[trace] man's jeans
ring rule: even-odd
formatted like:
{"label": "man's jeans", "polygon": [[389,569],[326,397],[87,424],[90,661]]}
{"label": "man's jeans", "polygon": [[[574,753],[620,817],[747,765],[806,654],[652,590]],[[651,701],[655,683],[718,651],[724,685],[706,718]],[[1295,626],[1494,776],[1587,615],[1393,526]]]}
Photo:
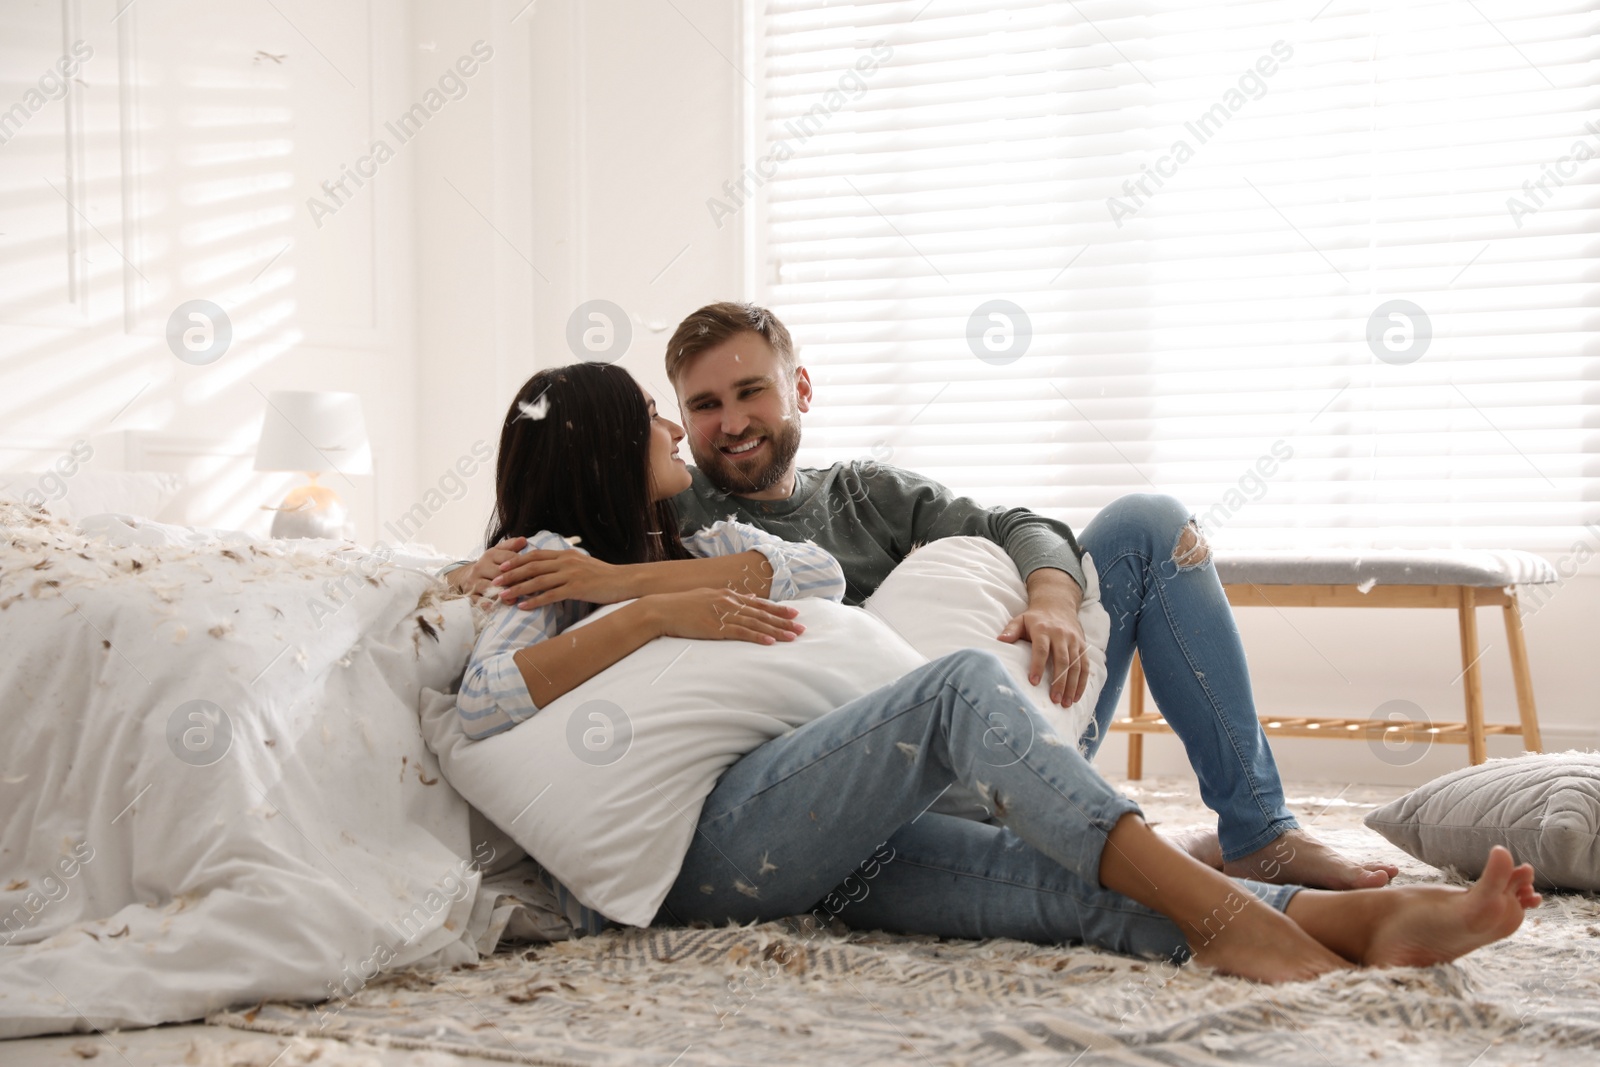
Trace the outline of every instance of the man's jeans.
{"label": "man's jeans", "polygon": [[1244,652],[1229,604],[1208,553],[1202,563],[1191,565],[1197,554],[1185,554],[1182,567],[1173,558],[1191,514],[1176,498],[1156,493],[1122,496],[1102,510],[1078,535],[1080,545],[1095,559],[1102,601],[1112,623],[1106,658],[1108,677],[1084,741],[1091,759],[1106,735],[1137,647],[1152,697],[1185,747],[1206,805],[1218,815],[1218,832],[1224,858],[1231,861],[1261,849],[1299,823],[1287,810],[1278,771],[1255,710]]}
{"label": "man's jeans", "polygon": [[[706,800],[682,868],[655,922],[758,922],[809,911],[838,917],[850,926],[964,938],[1007,937],[1049,943],[1079,941],[1129,954],[1181,959],[1189,950],[1182,932],[1169,919],[1099,885],[1100,858],[1109,831],[1138,805],[1108,786],[1071,744],[1053,733],[991,652],[968,650],[950,654],[752,751],[727,770]],[[993,806],[994,819],[983,823],[926,810],[954,783],[966,786]],[[1296,889],[1242,882],[1254,894],[1281,911]]]}

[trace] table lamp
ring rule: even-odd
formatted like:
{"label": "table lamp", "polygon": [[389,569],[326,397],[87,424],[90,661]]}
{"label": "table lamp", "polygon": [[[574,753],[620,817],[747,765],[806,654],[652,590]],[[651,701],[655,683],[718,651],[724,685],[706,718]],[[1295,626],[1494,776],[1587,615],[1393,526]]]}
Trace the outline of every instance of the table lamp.
{"label": "table lamp", "polygon": [[354,536],[347,508],[333,490],[317,482],[318,473],[332,470],[341,475],[369,474],[373,466],[359,395],[352,393],[309,391],[272,391],[269,396],[254,466],[257,471],[302,471],[308,475],[309,484],[293,488],[278,507],[263,506],[276,512],[271,531],[273,538],[337,538]]}

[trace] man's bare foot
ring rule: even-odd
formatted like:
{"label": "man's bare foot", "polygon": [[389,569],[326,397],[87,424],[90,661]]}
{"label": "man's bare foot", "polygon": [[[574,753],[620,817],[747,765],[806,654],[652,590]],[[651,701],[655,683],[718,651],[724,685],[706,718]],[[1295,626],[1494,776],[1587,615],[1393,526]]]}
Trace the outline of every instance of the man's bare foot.
{"label": "man's bare foot", "polygon": [[1205,865],[1219,871],[1223,870],[1224,862],[1217,833],[1214,829],[1192,828],[1193,829],[1170,831],[1157,831],[1172,845]]}
{"label": "man's bare foot", "polygon": [[1538,906],[1543,897],[1533,889],[1533,868],[1527,864],[1514,866],[1511,854],[1503,846],[1493,846],[1482,875],[1469,889],[1432,886],[1399,887],[1382,895],[1386,913],[1378,917],[1360,961],[1369,966],[1426,966],[1451,961],[1480,947],[1509,936],[1520,927],[1525,910]]}
{"label": "man's bare foot", "polygon": [[1348,859],[1304,830],[1297,828],[1288,831],[1264,848],[1239,859],[1223,863],[1221,868],[1228,876],[1275,884],[1297,885],[1314,888],[1341,890],[1383,887],[1400,872],[1395,865],[1375,862],[1359,862]]}
{"label": "man's bare foot", "polygon": [[1309,980],[1334,971],[1352,968],[1352,964],[1318,942],[1293,920],[1267,905],[1242,888],[1198,928],[1191,925],[1185,930],[1196,963],[1230,975],[1268,983]]}

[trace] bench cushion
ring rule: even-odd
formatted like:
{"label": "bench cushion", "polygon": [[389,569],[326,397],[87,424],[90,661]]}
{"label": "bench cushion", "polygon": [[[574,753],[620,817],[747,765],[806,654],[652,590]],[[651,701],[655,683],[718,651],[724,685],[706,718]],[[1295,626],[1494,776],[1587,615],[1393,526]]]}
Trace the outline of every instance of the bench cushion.
{"label": "bench cushion", "polygon": [[1320,549],[1308,550],[1214,551],[1215,567],[1223,584],[1298,585],[1328,584],[1333,585],[1449,585],[1488,587],[1540,584],[1558,581],[1553,564],[1532,552],[1451,549],[1429,550],[1391,549]]}

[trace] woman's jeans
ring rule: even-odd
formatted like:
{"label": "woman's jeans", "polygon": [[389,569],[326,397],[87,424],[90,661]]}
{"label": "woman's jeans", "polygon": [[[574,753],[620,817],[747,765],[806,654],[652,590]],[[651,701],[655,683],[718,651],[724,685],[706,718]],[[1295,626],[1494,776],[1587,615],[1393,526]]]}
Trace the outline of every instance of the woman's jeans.
{"label": "woman's jeans", "polygon": [[[1054,734],[992,653],[970,649],[948,655],[752,751],[726,771],[705,802],[684,864],[655,922],[758,922],[815,910],[857,927],[965,938],[1007,937],[1049,943],[1079,941],[1129,954],[1181,958],[1189,951],[1184,935],[1171,920],[1099,885],[1099,865],[1107,835],[1123,815],[1140,809],[1105,783],[1070,742]],[[961,783],[990,805],[994,818],[985,823],[927,811],[944,790]],[[1242,882],[1254,894],[1281,911],[1296,889]]]}
{"label": "woman's jeans", "polygon": [[1224,859],[1235,860],[1263,848],[1298,824],[1286,806],[1278,772],[1254,706],[1245,655],[1231,610],[1208,552],[1179,553],[1180,537],[1192,514],[1175,497],[1159,494],[1129,494],[1107,505],[1078,535],[1079,544],[1092,556],[1098,571],[1102,603],[1110,617],[1111,631],[1106,656],[1108,679],[1083,742],[1091,759],[1107,734],[1136,648],[1154,701],[1184,745],[1207,806],[1218,815],[1218,833]]}

